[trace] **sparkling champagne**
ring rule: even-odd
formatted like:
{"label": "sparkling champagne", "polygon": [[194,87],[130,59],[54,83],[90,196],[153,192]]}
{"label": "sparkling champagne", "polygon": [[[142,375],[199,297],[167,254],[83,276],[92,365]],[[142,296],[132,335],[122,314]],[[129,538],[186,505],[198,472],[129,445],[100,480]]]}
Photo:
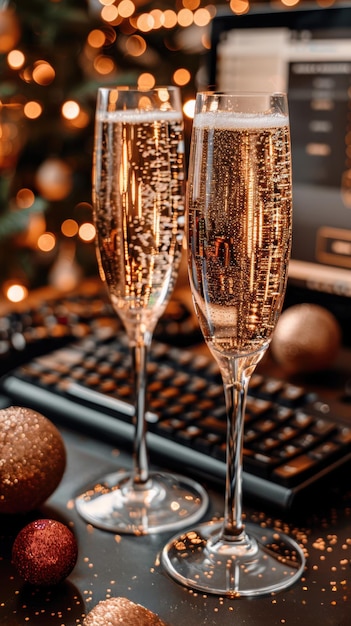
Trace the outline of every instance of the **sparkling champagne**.
{"label": "sparkling champagne", "polygon": [[152,111],[135,114],[130,111],[121,111],[97,116],[95,145],[104,147],[94,156],[93,189],[93,199],[99,264],[101,276],[107,283],[112,302],[122,320],[128,319],[128,324],[134,317],[136,325],[142,322],[151,330],[165,307],[173,288],[180,260],[184,221],[184,153],[182,119],[176,111]]}
{"label": "sparkling champagne", "polygon": [[288,121],[285,117],[254,118],[249,116],[240,118],[231,113],[217,112],[212,115],[198,116],[194,127],[195,139],[191,156],[188,203],[189,203],[190,275],[195,307],[205,339],[213,352],[239,356],[260,350],[268,344],[281,309],[286,285],[288,260],[290,251],[292,198],[291,193],[290,144]]}

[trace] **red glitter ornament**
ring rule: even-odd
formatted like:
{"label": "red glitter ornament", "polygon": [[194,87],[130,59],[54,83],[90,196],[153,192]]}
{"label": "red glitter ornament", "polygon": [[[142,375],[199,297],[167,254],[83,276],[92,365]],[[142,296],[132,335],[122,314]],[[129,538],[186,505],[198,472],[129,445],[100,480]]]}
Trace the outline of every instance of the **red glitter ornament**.
{"label": "red glitter ornament", "polygon": [[77,561],[78,551],[76,540],[69,528],[60,522],[50,519],[39,519],[25,526],[18,534],[14,542],[12,552],[12,561],[20,576],[28,583],[39,586],[51,586],[60,583],[71,573]]}

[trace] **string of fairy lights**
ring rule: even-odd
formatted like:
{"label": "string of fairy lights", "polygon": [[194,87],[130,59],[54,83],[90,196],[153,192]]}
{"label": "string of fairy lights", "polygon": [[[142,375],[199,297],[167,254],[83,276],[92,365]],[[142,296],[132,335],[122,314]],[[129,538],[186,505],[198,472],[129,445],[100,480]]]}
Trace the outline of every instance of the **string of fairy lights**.
{"label": "string of fairy lights", "polygon": [[[213,1],[207,4],[202,0],[176,0],[174,8],[162,8],[163,3],[145,11],[145,0],[88,0],[88,11],[100,22],[88,32],[82,52],[85,64],[89,66],[92,75],[101,82],[112,80],[119,70],[116,59],[108,52],[115,45],[123,46],[126,56],[143,61],[136,79],[138,86],[151,89],[158,81],[157,71],[150,70],[148,37],[157,31],[167,34],[175,29],[190,33],[190,39],[196,40],[197,54],[204,52],[210,47],[209,27],[220,5]],[[0,54],[5,55],[8,69],[17,74],[23,84],[33,84],[48,89],[55,84],[57,70],[52,59],[39,58],[29,62],[21,46],[20,27],[14,11],[6,0],[0,0]],[[28,209],[35,203],[37,190],[48,201],[60,201],[69,195],[73,184],[73,174],[71,166],[61,160],[49,158],[39,167],[35,177],[36,190],[24,186],[18,190],[14,200],[16,210]],[[38,98],[30,99],[23,97],[15,104],[12,100],[9,111],[0,100],[0,172],[14,165],[21,145],[15,111],[20,107],[21,113],[29,123],[39,123],[45,107],[44,102]],[[81,243],[91,244],[95,236],[94,226],[89,219],[79,222],[72,216],[63,218],[59,233],[48,231],[44,214],[36,213],[29,219],[25,238],[42,255],[51,255],[58,243],[59,236],[68,242],[78,238]],[[86,129],[91,122],[92,112],[78,99],[67,98],[61,102],[60,114],[66,127],[77,133]],[[26,297],[29,287],[19,279],[13,278],[3,284],[3,292],[6,298],[13,302],[20,301]],[[171,70],[170,81],[183,89],[194,82],[193,70],[184,64]],[[227,9],[238,15],[247,13],[254,2],[247,0],[230,0],[225,3]],[[185,117],[191,119],[195,94],[191,94],[183,103]],[[271,5],[290,8],[302,4],[303,0],[277,0]],[[333,5],[335,0],[315,0],[318,5],[325,7]],[[79,278],[71,269],[65,277],[66,287],[68,274],[73,282]],[[88,203],[82,201],[82,208],[89,209]],[[47,0],[58,5],[61,0]],[[61,285],[56,272],[56,284]]]}

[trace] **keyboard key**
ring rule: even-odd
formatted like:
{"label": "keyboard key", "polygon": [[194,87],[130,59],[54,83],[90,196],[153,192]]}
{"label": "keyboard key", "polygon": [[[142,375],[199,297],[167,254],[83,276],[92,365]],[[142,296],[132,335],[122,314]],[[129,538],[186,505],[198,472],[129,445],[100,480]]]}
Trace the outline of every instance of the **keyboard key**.
{"label": "keyboard key", "polygon": [[295,406],[303,400],[306,395],[306,390],[302,387],[289,384],[286,384],[279,395],[279,399],[282,404],[286,404],[288,406]]}
{"label": "keyboard key", "polygon": [[337,455],[341,447],[336,443],[332,441],[327,441],[314,448],[311,452],[311,456],[315,459],[321,462],[328,460],[331,457]]}
{"label": "keyboard key", "polygon": [[342,427],[334,436],[334,441],[335,441],[343,445],[347,446],[351,445],[351,428],[346,427]]}
{"label": "keyboard key", "polygon": [[328,421],[325,419],[320,418],[314,422],[312,429],[312,432],[320,436],[321,437],[325,437],[330,436],[336,431],[336,427],[335,423]]}
{"label": "keyboard key", "polygon": [[302,476],[306,477],[306,474],[311,472],[316,464],[316,461],[310,456],[305,454],[299,456],[292,459],[288,462],[274,469],[273,475],[281,480],[284,484],[289,485],[295,484]]}
{"label": "keyboard key", "polygon": [[227,425],[226,420],[221,420],[216,418],[212,416],[208,416],[198,421],[198,426],[205,430],[210,432],[214,432],[226,435],[227,429]]}

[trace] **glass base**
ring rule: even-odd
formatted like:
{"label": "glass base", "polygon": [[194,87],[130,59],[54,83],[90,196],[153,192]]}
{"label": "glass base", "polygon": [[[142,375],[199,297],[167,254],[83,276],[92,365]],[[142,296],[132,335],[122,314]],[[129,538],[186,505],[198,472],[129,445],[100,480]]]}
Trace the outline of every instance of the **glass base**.
{"label": "glass base", "polygon": [[301,577],[305,566],[305,556],[300,546],[286,535],[279,531],[250,524],[245,524],[245,531],[241,540],[226,542],[220,539],[222,523],[211,522],[200,525],[196,528],[170,540],[162,551],[162,563],[166,571],[178,582],[187,587],[207,593],[233,597],[240,596],[257,596],[279,591],[289,587]]}
{"label": "glass base", "polygon": [[178,529],[198,521],[206,512],[208,505],[208,496],[203,487],[191,479],[176,474],[160,473],[151,473],[147,483],[139,486],[133,483],[132,473],[123,470],[103,477],[99,483],[89,488],[76,499],[77,511],[85,521],[101,529],[118,533],[143,535]]}

